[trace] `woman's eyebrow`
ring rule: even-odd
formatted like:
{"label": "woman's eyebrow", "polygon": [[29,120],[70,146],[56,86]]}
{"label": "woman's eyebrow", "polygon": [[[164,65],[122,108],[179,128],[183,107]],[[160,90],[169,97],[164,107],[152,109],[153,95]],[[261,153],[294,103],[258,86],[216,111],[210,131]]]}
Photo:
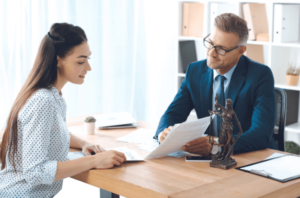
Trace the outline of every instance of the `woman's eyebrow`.
{"label": "woman's eyebrow", "polygon": [[[78,58],[88,58],[88,56],[82,55],[80,56],[76,57]],[[90,54],[91,56],[91,53]]]}

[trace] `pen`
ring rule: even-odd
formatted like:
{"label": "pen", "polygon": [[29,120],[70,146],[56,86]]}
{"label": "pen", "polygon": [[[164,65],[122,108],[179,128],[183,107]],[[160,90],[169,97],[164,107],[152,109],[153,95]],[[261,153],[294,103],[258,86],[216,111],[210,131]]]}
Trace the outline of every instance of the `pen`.
{"label": "pen", "polygon": [[257,170],[253,169],[249,171],[252,173],[257,174],[262,176],[267,177],[271,176],[272,174],[265,172],[267,171],[261,170]]}

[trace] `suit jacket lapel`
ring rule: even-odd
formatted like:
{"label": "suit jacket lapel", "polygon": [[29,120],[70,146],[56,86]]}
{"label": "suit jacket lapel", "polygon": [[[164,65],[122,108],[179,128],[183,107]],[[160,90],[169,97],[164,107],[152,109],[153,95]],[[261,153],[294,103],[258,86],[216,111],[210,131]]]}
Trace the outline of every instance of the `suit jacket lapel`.
{"label": "suit jacket lapel", "polygon": [[200,77],[200,94],[201,106],[202,114],[203,116],[207,116],[209,115],[208,110],[212,110],[212,90],[213,74],[213,70],[206,65],[206,69],[204,70],[203,71]]}
{"label": "suit jacket lapel", "polygon": [[231,78],[231,81],[229,86],[228,95],[227,97],[231,99],[232,101],[232,105],[234,108],[235,101],[237,96],[241,89],[244,84],[245,80],[246,79],[244,75],[247,71],[247,67],[246,65],[245,58],[242,56],[239,61],[235,70]]}

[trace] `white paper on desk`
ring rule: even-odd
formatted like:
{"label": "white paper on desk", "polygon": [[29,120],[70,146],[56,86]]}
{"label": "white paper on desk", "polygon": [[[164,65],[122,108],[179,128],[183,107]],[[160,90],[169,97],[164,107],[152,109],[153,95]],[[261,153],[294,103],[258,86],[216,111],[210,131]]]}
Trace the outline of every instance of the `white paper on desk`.
{"label": "white paper on desk", "polygon": [[243,170],[252,171],[250,170],[263,171],[267,173],[272,177],[281,180],[285,179],[298,175],[300,175],[300,157],[296,156],[288,155],[286,156],[285,156],[269,160],[265,162],[262,162],[252,165],[241,168]]}
{"label": "white paper on desk", "polygon": [[159,144],[157,140],[153,139],[154,134],[155,136],[155,131],[150,129],[138,129],[129,134],[119,138],[117,138],[117,141],[133,143],[137,143],[139,144],[138,146],[140,150],[145,150],[143,151],[151,152],[156,148],[160,145]]}
{"label": "white paper on desk", "polygon": [[[136,151],[128,149],[127,147],[116,147],[118,148],[114,148],[106,149],[107,150],[115,150],[124,153],[126,157],[126,161],[144,161],[144,160]],[[78,152],[69,152],[67,156],[67,159],[72,160],[80,158],[86,156],[80,151]]]}
{"label": "white paper on desk", "polygon": [[118,148],[105,149],[108,150],[113,150],[118,151],[124,153],[126,157],[126,161],[145,161],[135,150],[131,150],[126,147],[116,147]]}
{"label": "white paper on desk", "polygon": [[149,143],[149,141],[156,141],[157,143],[157,140],[154,140],[153,137],[155,135],[155,131],[150,129],[142,129],[142,128],[134,131],[129,134],[119,138],[117,138],[117,141],[124,142],[136,143],[145,144]]}
{"label": "white paper on desk", "polygon": [[273,153],[273,154],[265,159],[265,160],[274,158],[279,157],[284,155],[286,154],[278,153]]}
{"label": "white paper on desk", "polygon": [[194,121],[186,122],[179,125],[173,127],[167,136],[165,140],[161,143],[159,147],[158,147],[148,155],[147,155],[145,159],[163,156],[174,152],[183,151],[182,146],[186,144],[188,142],[198,138],[202,137],[203,135],[210,123],[210,116]]}

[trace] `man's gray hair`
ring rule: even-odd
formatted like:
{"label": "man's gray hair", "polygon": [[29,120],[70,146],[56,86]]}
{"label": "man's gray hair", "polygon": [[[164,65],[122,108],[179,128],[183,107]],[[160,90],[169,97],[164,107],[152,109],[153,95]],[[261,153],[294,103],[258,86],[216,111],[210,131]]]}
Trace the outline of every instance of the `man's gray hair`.
{"label": "man's gray hair", "polygon": [[239,45],[242,46],[247,45],[247,41],[248,39],[249,33],[246,21],[240,17],[232,13],[223,13],[225,14],[218,15],[215,19],[214,24],[215,28],[228,33],[235,33],[239,38]]}

